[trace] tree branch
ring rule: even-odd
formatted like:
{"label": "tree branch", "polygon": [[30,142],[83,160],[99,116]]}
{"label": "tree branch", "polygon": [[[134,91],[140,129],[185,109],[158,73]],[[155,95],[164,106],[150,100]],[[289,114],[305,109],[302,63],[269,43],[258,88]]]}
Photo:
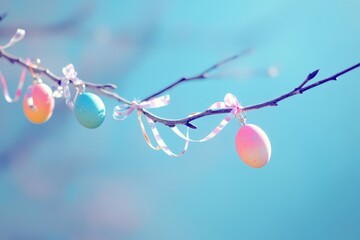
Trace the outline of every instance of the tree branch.
{"label": "tree branch", "polygon": [[[43,75],[45,76],[60,86],[61,82],[61,81],[65,80],[65,77],[62,77],[58,76],[52,72],[48,69],[28,62],[21,58],[10,54],[3,50],[0,50],[0,57],[2,57],[9,61],[10,63],[19,65],[26,68],[31,72],[32,71],[36,74]],[[131,101],[129,101],[113,92],[110,90],[114,90],[118,87],[114,84],[96,84],[84,81],[83,82],[88,89],[92,89],[93,91],[97,91],[104,95],[115,99],[120,102],[131,105]],[[70,84],[73,84],[72,80]]]}
{"label": "tree branch", "polygon": [[7,15],[7,13],[4,13],[0,15],[0,21],[2,21]]}
{"label": "tree branch", "polygon": [[[318,69],[312,73],[297,87],[293,90],[281,96],[263,103],[258,104],[244,107],[243,111],[247,111],[259,109],[272,106],[278,106],[278,103],[288,98],[296,95],[301,94],[313,88],[321,85],[330,81],[335,81],[341,76],[355,69],[360,67],[360,63],[352,66],[342,71],[324,79],[307,86],[306,85],[310,80],[314,78],[318,71]],[[229,113],[233,109],[229,108],[228,109],[208,110],[186,118],[180,119],[167,119],[158,117],[145,110],[142,111],[147,117],[151,118],[154,122],[158,122],[166,125],[170,127],[177,125],[185,125],[196,130],[196,126],[190,123],[195,120],[206,116],[220,114]]]}
{"label": "tree branch", "polygon": [[[355,69],[360,67],[360,63],[359,63],[350,67],[331,76],[309,85],[307,85],[317,74],[319,70],[317,70],[309,74],[305,80],[298,86],[291,91],[281,96],[259,104],[243,107],[243,111],[248,111],[274,106],[278,106],[278,103],[288,98],[305,92],[330,81],[335,81],[341,76]],[[211,110],[209,109],[182,119],[170,119],[162,118],[153,114],[145,109],[137,109],[155,122],[161,123],[169,127],[173,127],[177,125],[184,125],[196,130],[196,126],[191,123],[193,121],[200,118],[212,115],[222,114],[231,112],[231,108]],[[215,64],[201,73],[191,77],[184,77],[155,93],[143,99],[143,101],[149,100],[175,87],[181,83],[184,82],[209,78],[209,74],[220,67],[248,53],[252,49],[247,49],[241,53],[221,61]],[[21,58],[10,54],[0,49],[0,56],[12,63],[26,68],[30,71],[32,71],[36,74],[43,75],[45,76],[59,85],[65,78],[56,75],[47,69],[28,62]],[[113,92],[117,87],[115,84],[106,84],[102,85],[83,81],[86,87],[101,94],[118,101],[131,106],[132,102],[120,96]]]}
{"label": "tree branch", "polygon": [[228,63],[237,59],[240,57],[245,55],[251,53],[252,50],[253,49],[249,48],[244,50],[244,51],[240,53],[225,59],[217,63],[200,73],[191,77],[185,77],[181,78],[163,89],[143,99],[142,101],[147,101],[173,88],[181,83],[190,81],[195,80],[199,80],[209,78],[209,74],[213,71]]}

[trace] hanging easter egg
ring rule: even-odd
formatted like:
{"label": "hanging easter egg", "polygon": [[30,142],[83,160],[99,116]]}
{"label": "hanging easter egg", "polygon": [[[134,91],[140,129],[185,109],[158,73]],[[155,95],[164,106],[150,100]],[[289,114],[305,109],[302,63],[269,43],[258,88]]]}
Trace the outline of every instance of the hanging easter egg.
{"label": "hanging easter egg", "polygon": [[92,93],[81,93],[76,99],[74,109],[75,114],[77,119],[79,123],[85,127],[90,128],[96,128],[100,126],[104,120],[105,116],[105,106],[101,98],[96,95]]}
{"label": "hanging easter egg", "polygon": [[271,146],[269,138],[263,130],[257,126],[252,124],[246,124],[240,128],[236,135],[235,143],[238,154],[243,161],[248,165],[255,168],[260,168],[267,164],[270,159],[271,155]]}
{"label": "hanging easter egg", "polygon": [[29,87],[26,93],[24,98],[23,105],[24,112],[27,118],[33,123],[40,124],[45,122],[49,120],[53,112],[54,107],[55,103],[52,91],[50,87],[43,83],[36,83]]}

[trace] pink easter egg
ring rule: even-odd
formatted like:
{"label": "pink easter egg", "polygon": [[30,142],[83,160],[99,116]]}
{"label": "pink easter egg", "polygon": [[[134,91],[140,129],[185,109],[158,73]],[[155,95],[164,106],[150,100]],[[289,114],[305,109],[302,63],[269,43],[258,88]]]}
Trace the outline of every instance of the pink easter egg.
{"label": "pink easter egg", "polygon": [[243,161],[248,165],[255,168],[260,168],[267,164],[270,159],[271,155],[271,146],[269,138],[263,130],[257,126],[252,124],[246,124],[240,128],[236,135],[235,143],[238,154]]}
{"label": "pink easter egg", "polygon": [[27,92],[24,97],[23,106],[24,112],[27,118],[33,123],[40,124],[45,122],[49,120],[53,112],[55,102],[54,100],[53,93],[50,87],[43,83],[38,83],[29,87]]}

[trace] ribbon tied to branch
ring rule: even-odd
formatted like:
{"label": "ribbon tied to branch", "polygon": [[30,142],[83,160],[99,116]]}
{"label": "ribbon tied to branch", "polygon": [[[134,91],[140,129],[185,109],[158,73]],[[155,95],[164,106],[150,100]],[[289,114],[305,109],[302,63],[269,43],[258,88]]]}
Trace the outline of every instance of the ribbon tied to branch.
{"label": "ribbon tied to branch", "polygon": [[131,105],[125,104],[119,105],[115,107],[113,112],[113,116],[115,120],[124,120],[135,110],[153,108],[157,108],[166,106],[171,103],[170,102],[170,96],[168,95],[164,95],[166,96],[163,96],[146,101],[140,102],[134,100]]}
{"label": "ribbon tied to branch", "polygon": [[222,109],[230,108],[232,109],[220,123],[205,137],[199,140],[195,140],[191,139],[186,136],[175,126],[171,128],[174,132],[176,134],[183,139],[187,141],[194,142],[204,142],[209,140],[213,138],[221,132],[224,128],[231,120],[234,116],[235,117],[243,124],[245,124],[246,120],[245,114],[242,107],[235,96],[231,93],[227,93],[224,98],[224,102],[217,102],[211,105],[208,109],[209,110]]}
{"label": "ribbon tied to branch", "polygon": [[[77,77],[77,73],[73,64],[69,64],[64,67],[63,67],[62,71],[64,75],[64,77],[60,84],[54,92],[54,97],[59,98],[65,98],[66,105],[72,110],[74,109],[74,103],[79,93],[83,92],[85,90],[85,86],[82,80],[81,80]],[[71,99],[70,84],[72,82],[76,89],[76,93],[73,99]]]}
{"label": "ribbon tied to branch", "polygon": [[217,102],[211,105],[208,109],[214,110],[217,109],[232,109],[223,120],[205,137],[199,140],[194,140],[189,138],[189,128],[188,126],[185,135],[178,129],[177,125],[170,128],[181,138],[185,140],[185,145],[183,149],[180,154],[174,154],[168,147],[165,142],[162,138],[153,120],[146,115],[146,119],[151,129],[158,146],[154,147],[149,138],[146,132],[141,116],[144,109],[151,108],[157,108],[161,107],[166,106],[170,103],[170,99],[169,95],[163,96],[146,101],[141,102],[133,101],[131,105],[127,104],[123,104],[115,107],[113,114],[114,119],[119,120],[124,120],[135,110],[137,110],[139,123],[144,137],[146,141],[151,148],[155,150],[163,150],[167,155],[177,157],[182,155],[186,152],[188,148],[189,142],[202,142],[207,141],[213,138],[230,122],[233,117],[235,117],[245,124],[245,114],[242,109],[242,107],[234,95],[230,93],[226,94],[223,102]]}
{"label": "ribbon tied to branch", "polygon": [[[183,149],[180,154],[176,154],[171,151],[162,138],[159,132],[156,127],[155,123],[151,118],[145,117],[151,129],[158,146],[154,146],[149,138],[144,125],[142,121],[142,110],[152,108],[158,108],[166,106],[170,104],[170,95],[165,95],[145,101],[141,102],[134,100],[131,105],[125,104],[119,105],[114,108],[113,115],[114,120],[124,120],[136,109],[138,113],[138,120],[144,137],[147,143],[152,149],[157,150],[163,150],[167,155],[177,157],[182,155],[186,152],[188,147],[189,141],[186,140],[185,145]],[[188,131],[187,134],[188,137]]]}

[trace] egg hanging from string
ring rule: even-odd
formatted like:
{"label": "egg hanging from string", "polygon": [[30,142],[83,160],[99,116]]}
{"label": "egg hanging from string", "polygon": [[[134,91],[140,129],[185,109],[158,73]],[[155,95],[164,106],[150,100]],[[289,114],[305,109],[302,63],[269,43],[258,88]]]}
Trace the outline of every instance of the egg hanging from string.
{"label": "egg hanging from string", "polygon": [[24,112],[29,121],[36,124],[40,124],[44,123],[49,120],[52,115],[54,108],[55,102],[51,88],[47,85],[43,83],[39,79],[39,81],[35,83],[31,86],[29,86],[24,98],[23,105]]}
{"label": "egg hanging from string", "polygon": [[78,95],[75,102],[74,109],[75,115],[79,123],[85,127],[91,129],[99,127],[103,122],[105,118],[105,112],[106,114],[105,106],[101,98],[96,95],[92,93],[83,93]]}
{"label": "egg hanging from string", "polygon": [[264,131],[259,127],[253,124],[244,124],[238,131],[236,135],[235,142],[236,147],[238,154],[243,161],[248,165],[254,168],[260,168],[264,166],[269,162],[271,155],[271,146],[270,141],[268,137]]}

